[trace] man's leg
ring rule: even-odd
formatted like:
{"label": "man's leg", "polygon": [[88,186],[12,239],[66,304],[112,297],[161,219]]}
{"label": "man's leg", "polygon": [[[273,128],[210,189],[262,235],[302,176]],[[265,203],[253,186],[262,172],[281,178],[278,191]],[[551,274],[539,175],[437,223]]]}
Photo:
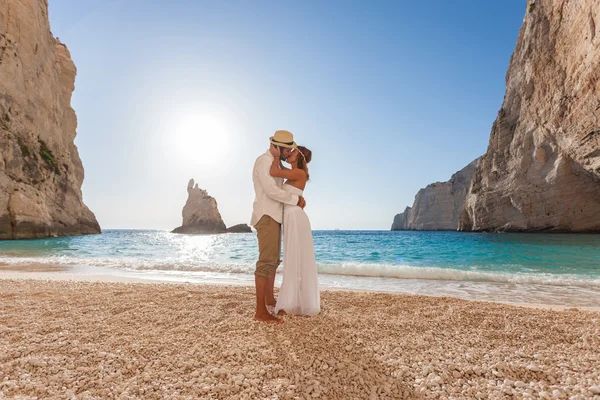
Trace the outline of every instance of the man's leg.
{"label": "man's leg", "polygon": [[[266,305],[275,307],[276,301],[274,295],[274,288],[276,273],[276,269],[272,275],[269,279],[269,283],[267,287],[266,296]],[[281,225],[278,224],[279,228],[277,254],[277,267],[279,266],[279,262],[281,253]]]}
{"label": "man's leg", "polygon": [[265,300],[265,295],[267,287],[269,283],[269,279],[265,277],[255,276],[256,293],[257,305],[255,314],[254,319],[258,321],[268,322],[272,322],[277,323],[282,321],[278,318],[269,313],[266,307]]}
{"label": "man's leg", "polygon": [[278,241],[280,238],[280,225],[271,218],[267,216],[263,216],[255,226],[258,235],[259,255],[259,259],[256,265],[255,278],[257,307],[254,319],[266,322],[282,322],[280,319],[270,314],[266,307],[266,297],[270,286],[272,291],[271,277],[274,277],[275,272],[279,258],[278,250],[280,245]]}
{"label": "man's leg", "polygon": [[267,306],[272,306],[274,307],[276,305],[276,301],[274,295],[274,285],[276,273],[277,272],[273,272],[272,276],[269,278],[268,283],[266,290],[265,302]]}

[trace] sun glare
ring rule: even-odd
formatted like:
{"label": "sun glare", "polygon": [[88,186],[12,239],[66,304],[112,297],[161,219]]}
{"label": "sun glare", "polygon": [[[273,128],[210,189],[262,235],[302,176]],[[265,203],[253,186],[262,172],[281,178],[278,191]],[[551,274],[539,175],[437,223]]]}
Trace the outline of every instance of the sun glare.
{"label": "sun glare", "polygon": [[230,147],[229,138],[229,134],[224,124],[220,121],[212,116],[203,114],[191,114],[180,119],[176,126],[175,137],[177,152],[177,156],[187,163],[193,163],[194,165],[211,166],[215,166],[221,159],[229,154]]}

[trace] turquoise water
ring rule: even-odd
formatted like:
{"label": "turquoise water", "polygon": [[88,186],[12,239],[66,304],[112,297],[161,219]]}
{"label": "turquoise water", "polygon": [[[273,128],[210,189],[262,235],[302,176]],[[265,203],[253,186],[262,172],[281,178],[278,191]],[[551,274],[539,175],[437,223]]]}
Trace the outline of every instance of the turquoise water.
{"label": "turquoise water", "polygon": [[[566,293],[600,303],[600,235],[530,234],[484,234],[449,232],[332,231],[314,231],[315,252],[323,285],[347,288],[464,296],[454,290],[480,293],[486,300],[490,293],[508,291],[524,301],[545,300],[530,293]],[[66,265],[72,271],[100,272],[104,274],[125,274],[191,281],[251,281],[257,254],[257,242],[254,234],[209,235],[205,236],[171,234],[165,231],[135,230],[107,230],[101,235],[19,241],[0,241],[0,262],[15,265],[33,263]]]}

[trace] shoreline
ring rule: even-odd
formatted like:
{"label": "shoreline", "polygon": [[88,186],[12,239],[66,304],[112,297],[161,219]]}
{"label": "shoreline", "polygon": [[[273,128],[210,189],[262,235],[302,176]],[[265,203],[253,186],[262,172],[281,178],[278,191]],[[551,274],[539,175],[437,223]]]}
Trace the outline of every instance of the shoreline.
{"label": "shoreline", "polygon": [[[133,276],[129,274],[120,274],[80,273],[74,272],[67,266],[56,264],[27,264],[17,267],[13,265],[0,263],[0,280],[30,280],[76,282],[101,283],[151,284],[184,285],[205,286],[209,287],[216,286],[230,286],[250,288],[254,289],[253,284],[244,281],[226,280],[219,282],[208,279],[201,281],[193,281],[170,280],[164,277],[146,276]],[[359,289],[343,287],[327,286],[321,285],[321,292],[341,292],[371,294],[382,294],[416,296],[423,296],[437,298],[459,299],[459,300],[543,309],[558,310],[569,310],[574,309],[600,312],[600,306],[572,305],[550,304],[531,302],[512,302],[486,299],[466,298],[449,295],[438,295],[429,293],[408,293],[379,290]]]}
{"label": "shoreline", "polygon": [[439,297],[334,290],[322,292],[322,312],[316,317],[285,316],[283,325],[271,325],[252,321],[256,295],[251,287],[237,286],[157,283],[151,284],[19,279],[0,279],[0,398],[120,398],[124,399],[251,398],[407,399],[535,397],[592,398],[599,388],[600,363],[599,313],[574,309],[561,311]]}

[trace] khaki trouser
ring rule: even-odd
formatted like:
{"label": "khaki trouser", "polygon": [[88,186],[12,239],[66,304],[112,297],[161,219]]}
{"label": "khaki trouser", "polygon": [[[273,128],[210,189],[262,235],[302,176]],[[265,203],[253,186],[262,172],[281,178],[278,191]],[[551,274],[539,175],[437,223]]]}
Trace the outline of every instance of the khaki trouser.
{"label": "khaki trouser", "polygon": [[280,262],[281,248],[281,225],[268,215],[263,215],[261,219],[255,224],[255,229],[257,230],[259,251],[259,259],[256,264],[255,276],[270,278],[276,270]]}

